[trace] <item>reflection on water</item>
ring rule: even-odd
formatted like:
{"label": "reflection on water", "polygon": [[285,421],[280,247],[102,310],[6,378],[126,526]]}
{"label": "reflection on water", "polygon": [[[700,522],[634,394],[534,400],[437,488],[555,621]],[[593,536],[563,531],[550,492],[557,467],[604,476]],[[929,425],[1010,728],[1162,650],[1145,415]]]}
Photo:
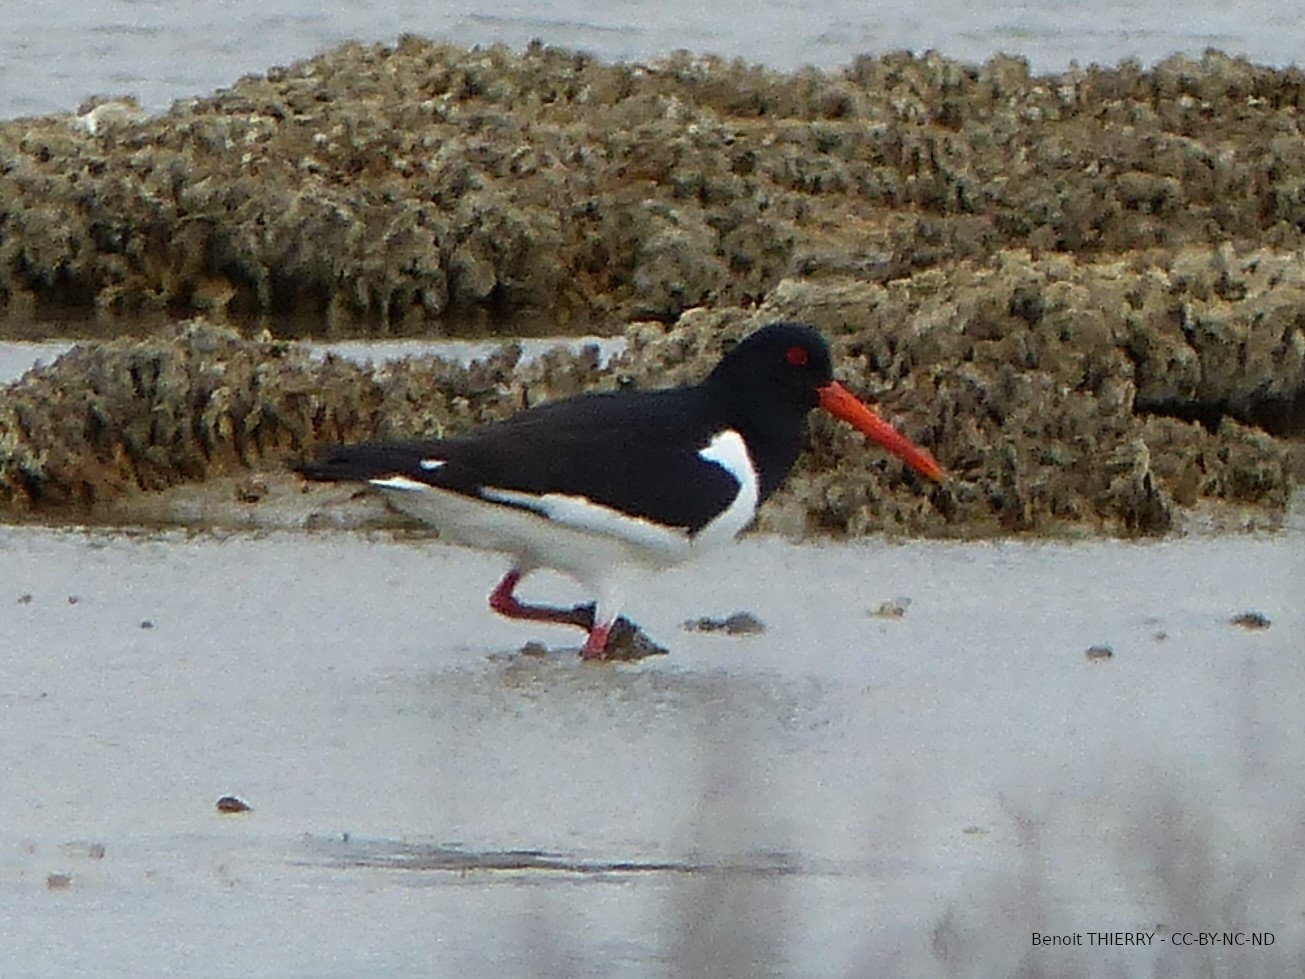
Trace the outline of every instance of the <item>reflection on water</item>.
{"label": "reflection on water", "polygon": [[543,872],[591,876],[662,874],[715,875],[730,877],[776,877],[811,873],[812,869],[801,866],[796,854],[760,852],[739,858],[702,861],[689,860],[605,859],[534,850],[469,850],[456,845],[389,840],[357,840],[343,836],[338,838],[309,840],[306,845],[318,863],[341,869],[353,868],[435,872],[502,872],[506,873]]}
{"label": "reflection on water", "polygon": [[566,731],[577,732],[589,725],[620,725],[633,738],[689,735],[715,741],[740,739],[748,743],[779,738],[773,747],[784,750],[786,740],[794,748],[809,732],[822,733],[842,712],[839,687],[831,681],[814,676],[732,672],[728,670],[683,670],[640,666],[579,664],[575,655],[563,653],[547,656],[522,655],[491,659],[485,666],[448,668],[430,676],[426,681],[436,715],[446,703],[449,710],[487,723],[510,722],[524,725],[561,723]]}

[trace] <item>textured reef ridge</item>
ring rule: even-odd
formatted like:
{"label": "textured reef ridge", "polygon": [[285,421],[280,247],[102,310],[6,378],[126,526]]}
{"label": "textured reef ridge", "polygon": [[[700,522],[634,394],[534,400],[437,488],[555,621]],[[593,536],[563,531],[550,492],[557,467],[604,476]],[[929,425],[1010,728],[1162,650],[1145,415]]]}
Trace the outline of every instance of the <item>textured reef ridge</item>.
{"label": "textured reef ridge", "polygon": [[[1185,509],[1215,502],[1261,526],[1285,508],[1305,418],[1305,147],[1300,121],[1305,75],[1218,55],[1034,77],[1017,57],[970,66],[932,54],[862,57],[842,71],[784,73],[682,53],[651,65],[610,65],[557,48],[464,50],[409,37],[392,47],[348,45],[149,118],[93,103],[80,116],[0,122],[0,314],[11,336],[31,336],[53,317],[84,316],[111,341],[84,345],[0,395],[0,509],[9,515],[113,514],[124,499],[198,480],[276,470],[324,440],[447,433],[592,386],[669,384],[701,376],[728,341],[774,318],[807,320],[831,338],[844,380],[937,454],[953,476],[943,487],[901,486],[913,478],[832,423],[816,419],[811,452],[762,522],[773,529],[947,535],[1034,532],[1165,533]],[[470,322],[480,330],[624,333],[629,347],[607,366],[591,351],[523,363],[512,347],[471,368],[428,358],[372,370],[310,353],[269,333],[437,335]],[[138,340],[125,337],[157,317],[184,320]]]}

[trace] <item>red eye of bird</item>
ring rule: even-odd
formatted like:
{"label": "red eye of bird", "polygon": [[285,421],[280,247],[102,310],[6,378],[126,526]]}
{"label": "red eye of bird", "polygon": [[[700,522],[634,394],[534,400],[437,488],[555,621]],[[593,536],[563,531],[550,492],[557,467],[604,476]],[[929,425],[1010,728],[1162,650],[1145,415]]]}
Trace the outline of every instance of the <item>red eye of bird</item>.
{"label": "red eye of bird", "polygon": [[809,361],[809,354],[806,348],[799,346],[791,346],[786,352],[785,357],[788,364],[795,367],[802,367],[807,365]]}

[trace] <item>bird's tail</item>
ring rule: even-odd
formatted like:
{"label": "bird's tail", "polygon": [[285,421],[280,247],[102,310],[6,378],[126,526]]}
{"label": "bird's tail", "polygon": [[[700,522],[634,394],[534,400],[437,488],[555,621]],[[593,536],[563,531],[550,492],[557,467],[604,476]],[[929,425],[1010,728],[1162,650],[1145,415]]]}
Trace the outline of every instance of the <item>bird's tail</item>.
{"label": "bird's tail", "polygon": [[362,481],[385,477],[406,468],[398,458],[395,444],[361,444],[331,446],[321,451],[315,458],[295,464],[294,469],[308,480],[325,482]]}

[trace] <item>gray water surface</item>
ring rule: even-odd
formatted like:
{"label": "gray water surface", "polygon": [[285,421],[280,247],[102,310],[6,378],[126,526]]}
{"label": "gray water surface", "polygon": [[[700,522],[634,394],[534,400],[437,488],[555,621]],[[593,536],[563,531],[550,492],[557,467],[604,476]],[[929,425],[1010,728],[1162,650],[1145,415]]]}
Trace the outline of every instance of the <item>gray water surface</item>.
{"label": "gray water surface", "polygon": [[752,2],[579,3],[574,0],[536,0],[488,5],[399,0],[322,4],[304,0],[107,0],[83,4],[70,0],[4,0],[0,50],[0,117],[72,111],[89,94],[135,95],[152,111],[164,110],[175,99],[207,94],[245,75],[304,58],[350,39],[391,43],[407,31],[470,46],[503,42],[519,50],[532,39],[589,51],[607,59],[653,60],[678,49],[736,57],[788,71],[807,64],[828,69],[849,63],[858,53],[935,49],[951,57],[981,61],[998,52],[1024,55],[1038,71],[1062,70],[1071,62],[1113,64],[1129,56],[1150,63],[1180,51],[1197,55],[1209,46],[1279,66],[1301,61],[1300,5],[1292,0],[1241,0],[1237,3],[1097,0],[1003,0],[979,5],[958,0],[919,0],[910,4],[851,0]]}
{"label": "gray water surface", "polygon": [[[499,620],[484,604],[503,562],[427,540],[347,533],[163,534],[0,527],[0,746],[0,975],[7,977],[311,977],[730,976],[1295,974],[1305,947],[1299,773],[1305,765],[1302,524],[1277,535],[1125,544],[789,543],[757,536],[645,584],[627,611],[672,652],[634,665],[587,665],[578,660],[579,631]],[[1274,947],[1031,949],[1030,932],[1270,930]],[[684,631],[683,619],[750,610],[767,631],[744,639]],[[563,602],[583,597],[562,578],[527,581],[526,599]],[[1229,618],[1248,609],[1264,613],[1269,629],[1239,629]],[[253,811],[224,817],[214,803],[237,794]],[[517,653],[532,638],[549,643],[550,656]],[[900,618],[874,614],[885,601],[905,610]],[[1106,644],[1110,660],[1084,655]]]}

